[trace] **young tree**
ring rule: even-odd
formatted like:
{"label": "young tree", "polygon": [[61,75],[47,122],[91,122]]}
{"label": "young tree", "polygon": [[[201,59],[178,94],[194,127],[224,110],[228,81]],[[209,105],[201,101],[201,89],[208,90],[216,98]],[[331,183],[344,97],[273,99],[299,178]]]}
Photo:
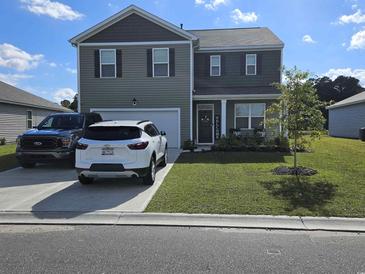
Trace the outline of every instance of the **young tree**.
{"label": "young tree", "polygon": [[286,79],[286,83],[274,83],[275,87],[281,91],[281,95],[278,101],[270,106],[267,111],[267,125],[270,126],[280,127],[282,134],[288,134],[288,137],[294,141],[293,151],[294,153],[294,169],[297,170],[297,149],[298,143],[309,131],[312,138],[319,137],[320,132],[323,128],[325,120],[320,110],[323,104],[319,99],[312,82],[308,81],[309,73],[301,71],[295,67],[294,69],[286,70],[284,72]]}

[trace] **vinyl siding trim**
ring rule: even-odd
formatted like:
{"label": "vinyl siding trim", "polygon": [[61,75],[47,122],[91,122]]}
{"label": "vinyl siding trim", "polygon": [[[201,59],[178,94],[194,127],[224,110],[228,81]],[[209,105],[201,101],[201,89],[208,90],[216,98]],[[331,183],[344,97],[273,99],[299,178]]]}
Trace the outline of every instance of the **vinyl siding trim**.
{"label": "vinyl siding trim", "polygon": [[254,46],[248,46],[228,47],[218,47],[204,48],[202,47],[197,50],[197,52],[205,53],[208,52],[227,52],[246,51],[256,51],[267,50],[265,51],[279,50],[283,49],[284,46],[274,45],[256,45]]}
{"label": "vinyl siding trim", "polygon": [[233,100],[244,99],[242,100],[248,99],[252,100],[259,99],[269,99],[267,100],[276,99],[278,98],[282,95],[278,94],[243,94],[241,95],[197,95],[193,96],[193,99],[196,100]]}

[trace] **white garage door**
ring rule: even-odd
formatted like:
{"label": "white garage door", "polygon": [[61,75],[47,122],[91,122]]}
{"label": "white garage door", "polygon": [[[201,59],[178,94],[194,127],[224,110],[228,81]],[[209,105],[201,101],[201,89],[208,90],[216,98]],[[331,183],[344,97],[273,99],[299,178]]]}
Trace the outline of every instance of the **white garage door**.
{"label": "white garage door", "polygon": [[168,146],[172,148],[178,148],[180,141],[180,118],[179,109],[169,109],[164,109],[93,109],[90,111],[99,112],[104,120],[149,120],[153,122],[160,131],[165,131],[167,136],[168,142]]}

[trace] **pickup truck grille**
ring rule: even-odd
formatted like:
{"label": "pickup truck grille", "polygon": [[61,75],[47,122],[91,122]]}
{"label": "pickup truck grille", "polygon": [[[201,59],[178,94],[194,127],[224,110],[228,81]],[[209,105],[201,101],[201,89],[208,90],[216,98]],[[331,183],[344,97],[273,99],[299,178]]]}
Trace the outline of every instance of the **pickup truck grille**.
{"label": "pickup truck grille", "polygon": [[22,149],[39,150],[50,149],[54,149],[61,146],[60,141],[55,137],[23,137],[21,140],[21,147]]}

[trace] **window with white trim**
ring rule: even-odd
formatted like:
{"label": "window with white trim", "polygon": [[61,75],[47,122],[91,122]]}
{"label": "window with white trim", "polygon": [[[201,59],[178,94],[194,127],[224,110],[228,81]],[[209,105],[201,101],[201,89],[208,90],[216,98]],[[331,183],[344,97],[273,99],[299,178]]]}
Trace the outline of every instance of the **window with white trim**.
{"label": "window with white trim", "polygon": [[221,76],[221,56],[219,55],[211,55],[210,58],[210,76]]}
{"label": "window with white trim", "polygon": [[266,103],[252,103],[250,104],[235,104],[235,116],[234,127],[237,129],[264,129]]}
{"label": "window with white trim", "polygon": [[116,50],[114,49],[100,49],[100,77],[103,78],[116,78]]}
{"label": "window with white trim", "polygon": [[246,54],[246,75],[256,75],[257,71],[257,55],[255,54]]}
{"label": "window with white trim", "polygon": [[153,77],[169,77],[169,48],[153,48],[152,52],[153,68]]}
{"label": "window with white trim", "polygon": [[26,123],[27,129],[31,129],[33,126],[33,122],[32,111],[28,110],[30,111],[26,111]]}

